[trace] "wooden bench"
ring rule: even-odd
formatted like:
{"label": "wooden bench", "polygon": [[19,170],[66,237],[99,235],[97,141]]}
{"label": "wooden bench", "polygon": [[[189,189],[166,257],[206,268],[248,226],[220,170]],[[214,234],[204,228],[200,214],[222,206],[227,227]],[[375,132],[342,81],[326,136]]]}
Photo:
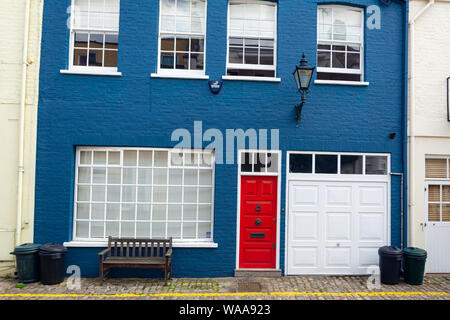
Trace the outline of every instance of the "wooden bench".
{"label": "wooden bench", "polygon": [[172,258],[172,238],[166,239],[143,239],[121,238],[112,238],[111,235],[108,239],[108,248],[99,253],[100,263],[100,281],[103,282],[104,277],[109,276],[111,268],[157,268],[165,271],[165,285],[170,278]]}

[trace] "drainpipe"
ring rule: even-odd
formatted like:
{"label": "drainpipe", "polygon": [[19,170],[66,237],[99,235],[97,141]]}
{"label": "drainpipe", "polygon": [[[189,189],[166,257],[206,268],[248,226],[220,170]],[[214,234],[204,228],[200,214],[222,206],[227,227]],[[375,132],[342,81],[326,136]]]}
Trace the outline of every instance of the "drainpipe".
{"label": "drainpipe", "polygon": [[[415,166],[415,98],[414,94],[415,86],[415,56],[414,52],[415,46],[415,39],[414,35],[415,27],[415,23],[420,16],[431,7],[435,4],[435,0],[429,0],[428,4],[421,9],[414,17],[409,20],[410,36],[410,72],[409,76],[410,82],[410,120],[410,142],[409,146],[410,165],[409,170],[410,184],[409,188],[411,191],[409,201],[409,210],[410,220],[413,224],[414,221],[415,209],[415,176],[414,172]],[[411,239],[415,239],[414,235],[415,233],[414,227],[410,227]]]}
{"label": "drainpipe", "polygon": [[403,225],[404,219],[404,174],[402,173],[392,173],[391,171],[390,175],[395,176],[400,176],[401,180],[401,206],[400,213],[401,211],[400,228],[400,232],[401,230],[400,237],[400,248],[403,249],[404,245],[404,239],[403,241],[404,233],[404,223]]}
{"label": "drainpipe", "polygon": [[25,115],[26,93],[26,87],[28,59],[28,46],[29,28],[30,6],[30,0],[25,0],[25,9],[24,32],[23,46],[22,67],[22,81],[21,86],[20,109],[20,120],[19,143],[18,175],[17,192],[17,207],[16,238],[16,246],[21,245],[22,217],[22,206],[23,186],[24,164],[24,143]]}

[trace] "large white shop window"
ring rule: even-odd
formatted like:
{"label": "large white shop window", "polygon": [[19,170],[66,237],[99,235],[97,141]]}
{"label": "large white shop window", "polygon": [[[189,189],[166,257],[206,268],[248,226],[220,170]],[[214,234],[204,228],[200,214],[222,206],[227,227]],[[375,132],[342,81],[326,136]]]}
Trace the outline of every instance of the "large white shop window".
{"label": "large white shop window", "polygon": [[172,237],[181,241],[212,241],[213,223],[214,171],[214,153],[209,150],[193,150],[142,148],[93,148],[81,147],[77,149],[74,222],[74,240],[105,240],[108,236],[140,238]]}

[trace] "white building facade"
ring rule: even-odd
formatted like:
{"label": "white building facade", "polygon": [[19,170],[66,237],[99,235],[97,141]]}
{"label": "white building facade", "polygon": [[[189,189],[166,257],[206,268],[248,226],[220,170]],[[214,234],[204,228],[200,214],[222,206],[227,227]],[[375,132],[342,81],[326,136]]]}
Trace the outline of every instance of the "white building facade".
{"label": "white building facade", "polygon": [[409,86],[408,109],[409,121],[408,144],[409,162],[408,166],[409,188],[408,245],[426,249],[428,253],[426,268],[426,273],[450,273],[450,118],[449,114],[450,40],[448,33],[450,29],[450,0],[440,0],[420,1],[414,0],[410,3],[409,18]]}

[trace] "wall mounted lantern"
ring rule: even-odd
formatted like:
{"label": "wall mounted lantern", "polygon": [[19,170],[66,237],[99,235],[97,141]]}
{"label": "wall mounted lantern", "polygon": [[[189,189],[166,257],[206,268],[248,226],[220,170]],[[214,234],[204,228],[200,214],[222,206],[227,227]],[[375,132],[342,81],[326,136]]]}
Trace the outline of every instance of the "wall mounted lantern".
{"label": "wall mounted lantern", "polygon": [[297,66],[293,74],[297,85],[298,91],[302,93],[301,99],[301,103],[296,105],[295,108],[296,114],[297,128],[301,119],[301,112],[304,104],[306,100],[306,95],[309,91],[309,88],[313,73],[314,73],[315,67],[308,66],[308,63],[305,57],[304,52],[299,66]]}

